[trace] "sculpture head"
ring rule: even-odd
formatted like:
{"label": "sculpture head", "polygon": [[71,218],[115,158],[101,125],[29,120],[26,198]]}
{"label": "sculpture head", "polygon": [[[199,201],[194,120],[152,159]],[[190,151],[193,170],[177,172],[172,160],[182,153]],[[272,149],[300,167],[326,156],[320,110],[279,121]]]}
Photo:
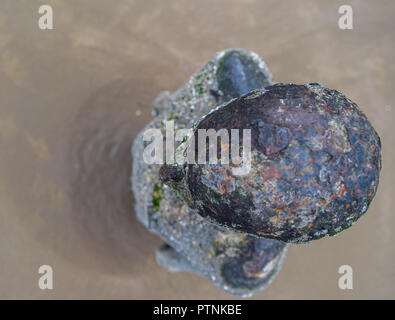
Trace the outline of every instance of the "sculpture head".
{"label": "sculpture head", "polygon": [[[337,91],[325,88],[318,84],[299,85],[282,83],[256,90],[229,101],[201,119],[194,130],[194,142],[195,155],[199,154],[198,132],[203,129],[219,131],[225,128],[231,137],[231,130],[236,130],[239,134],[236,153],[240,156],[249,151],[245,146],[243,130],[248,130],[250,137],[249,170],[240,175],[233,169],[241,165],[232,162],[202,163],[188,164],[182,168],[164,165],[159,173],[165,183],[172,184],[197,211],[200,215],[219,225],[256,236],[291,242],[304,242],[339,232],[353,224],[367,209],[376,192],[381,165],[379,136],[356,104]],[[226,143],[222,140],[217,146],[218,157],[234,148],[234,141]],[[205,140],[207,156],[206,161],[209,155],[210,141]]]}

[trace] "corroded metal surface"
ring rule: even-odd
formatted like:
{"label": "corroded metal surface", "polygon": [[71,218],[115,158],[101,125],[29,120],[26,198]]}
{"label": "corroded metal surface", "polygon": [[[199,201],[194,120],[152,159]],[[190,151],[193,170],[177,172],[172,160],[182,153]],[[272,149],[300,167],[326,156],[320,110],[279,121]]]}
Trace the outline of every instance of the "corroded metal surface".
{"label": "corroded metal surface", "polygon": [[216,223],[255,235],[290,242],[304,242],[337,233],[349,227],[366,211],[375,194],[378,184],[381,165],[379,137],[365,116],[356,104],[337,91],[325,88],[318,84],[299,85],[289,84],[277,84],[250,93],[228,103],[206,116],[198,125],[195,132],[200,129],[251,129],[252,159],[250,172],[243,176],[232,175],[229,164],[203,165],[189,164],[184,173],[189,193],[200,214]]}

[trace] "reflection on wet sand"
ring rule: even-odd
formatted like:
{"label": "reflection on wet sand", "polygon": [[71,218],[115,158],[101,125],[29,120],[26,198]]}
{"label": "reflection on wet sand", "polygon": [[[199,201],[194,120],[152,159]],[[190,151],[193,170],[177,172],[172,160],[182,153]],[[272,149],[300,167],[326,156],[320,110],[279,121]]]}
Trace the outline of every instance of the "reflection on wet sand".
{"label": "reflection on wet sand", "polygon": [[[75,231],[79,233],[81,240],[81,245],[87,245],[87,249],[92,251],[102,259],[108,260],[103,264],[118,272],[134,272],[133,268],[152,253],[160,241],[146,231],[136,219],[133,208],[134,202],[129,187],[129,178],[131,171],[131,163],[130,148],[133,140],[138,131],[150,118],[150,107],[141,102],[150,100],[152,89],[148,90],[144,84],[131,81],[120,80],[101,89],[91,96],[81,110],[74,122],[70,153],[72,170],[71,181],[71,198],[72,204],[71,217]],[[137,116],[145,107],[144,114]]]}

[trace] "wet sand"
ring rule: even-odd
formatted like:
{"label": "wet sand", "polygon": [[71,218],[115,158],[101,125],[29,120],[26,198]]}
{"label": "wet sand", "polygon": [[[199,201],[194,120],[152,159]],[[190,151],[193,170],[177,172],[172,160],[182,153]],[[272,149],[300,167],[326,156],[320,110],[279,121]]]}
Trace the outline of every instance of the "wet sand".
{"label": "wet sand", "polygon": [[[304,245],[291,245],[282,271],[269,288],[257,295],[256,299],[307,298],[318,299],[395,298],[395,220],[394,213],[395,175],[392,166],[395,161],[393,120],[395,112],[395,32],[395,3],[391,1],[347,1],[354,7],[354,30],[340,30],[337,24],[340,1],[227,0],[165,1],[53,1],[55,30],[41,30],[37,27],[39,0],[1,0],[0,9],[0,298],[99,298],[226,299],[231,297],[198,276],[186,273],[171,274],[155,263],[154,251],[163,242],[135,220],[132,197],[128,184],[131,167],[130,146],[136,134],[151,119],[152,103],[160,90],[176,90],[217,51],[231,47],[240,47],[257,52],[267,63],[277,82],[318,82],[341,91],[360,105],[381,137],[383,153],[381,180],[376,197],[367,213],[350,229],[333,238],[326,238]],[[54,270],[54,290],[40,290],[37,285],[39,265],[50,264]],[[354,290],[338,289],[338,267],[351,264],[354,274]]]}

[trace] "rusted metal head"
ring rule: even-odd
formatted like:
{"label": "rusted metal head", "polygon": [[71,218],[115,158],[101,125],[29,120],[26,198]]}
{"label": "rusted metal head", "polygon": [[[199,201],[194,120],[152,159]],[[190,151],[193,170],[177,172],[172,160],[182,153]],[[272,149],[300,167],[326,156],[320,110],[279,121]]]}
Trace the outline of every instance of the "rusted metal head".
{"label": "rusted metal head", "polygon": [[[318,84],[298,85],[281,83],[259,90],[255,90],[220,107],[200,121],[195,130],[195,137],[199,129],[229,130],[238,129],[240,133],[239,137],[240,155],[243,148],[243,129],[251,129],[251,164],[249,172],[244,175],[235,175],[232,169],[235,165],[220,163],[190,164],[186,167],[184,180],[191,198],[200,215],[219,225],[250,234],[290,242],[304,242],[337,233],[350,226],[366,211],[376,192],[381,164],[379,136],[356,104],[337,91],[325,88]],[[218,143],[218,156],[222,152]],[[198,154],[198,143],[194,143]],[[173,172],[171,176],[181,177]]]}

